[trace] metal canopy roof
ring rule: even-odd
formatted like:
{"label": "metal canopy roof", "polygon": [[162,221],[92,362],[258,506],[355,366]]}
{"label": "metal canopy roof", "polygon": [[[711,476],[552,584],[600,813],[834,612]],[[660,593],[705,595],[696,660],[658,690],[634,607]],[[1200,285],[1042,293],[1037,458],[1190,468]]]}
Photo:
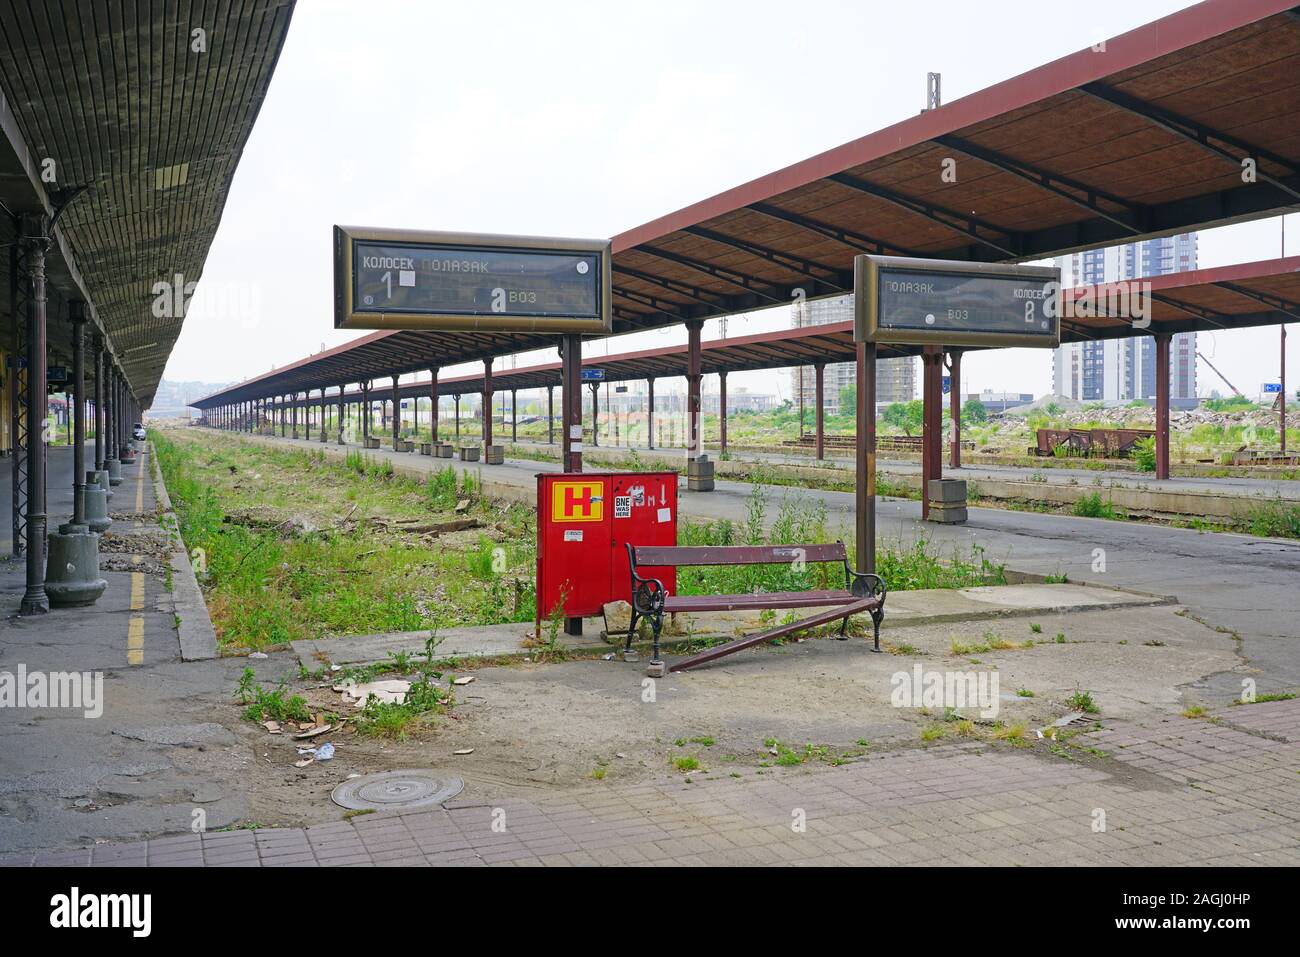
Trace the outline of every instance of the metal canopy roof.
{"label": "metal canopy roof", "polygon": [[[1210,0],[1089,48],[733,189],[613,237],[616,334],[789,303],[798,290],[811,298],[852,291],[852,261],[861,252],[984,261],[1020,261],[1262,217],[1300,207],[1300,11],[1293,0]],[[401,331],[375,334],[229,388],[209,398],[238,401],[551,346],[555,340],[518,335],[499,342],[477,333],[441,334]],[[1243,181],[1243,157],[1255,162],[1254,182]],[[955,160],[956,182],[943,181],[945,159]]]}
{"label": "metal canopy roof", "polygon": [[[64,305],[68,299],[85,299],[138,400],[149,405],[184,317],[153,316],[154,284],[181,275],[185,284],[199,280],[242,151],[262,103],[290,22],[294,0],[142,0],[131,3],[17,3],[0,5],[0,202],[11,212],[51,212],[51,194],[58,188],[88,186],[60,218],[49,265],[52,286],[49,339],[55,353],[66,354],[70,337]],[[56,182],[42,181],[45,160],[55,161]],[[206,52],[195,52],[193,31],[202,29]]]}
{"label": "metal canopy roof", "polygon": [[[1136,327],[1129,319],[1096,313],[1065,320],[1063,342],[1124,338],[1160,332],[1224,331],[1300,320],[1300,256],[1164,275],[1141,281],[1150,283],[1150,327]],[[701,343],[702,370],[705,374],[773,369],[811,364],[856,361],[852,322],[839,322]],[[683,344],[616,355],[584,357],[583,367],[604,369],[606,381],[622,381],[686,375],[687,351]],[[494,370],[493,392],[561,386],[561,364],[552,362],[511,370]],[[478,373],[438,380],[440,395],[482,394],[485,376]],[[1108,285],[1067,289],[1062,298],[1081,305],[1086,301],[1101,302]],[[428,379],[399,385],[400,398],[428,397],[430,386]],[[227,392],[201,399],[195,406],[204,409],[241,399]],[[881,359],[908,354],[908,347],[880,346]],[[391,397],[390,385],[379,385],[370,393],[375,401]],[[359,391],[348,391],[349,402],[359,399]]]}
{"label": "metal canopy roof", "polygon": [[[1210,0],[1069,56],[743,185],[614,237],[614,293],[620,331],[786,303],[800,287],[809,297],[851,291],[853,258],[858,252],[981,261],[1020,261],[1271,215],[1300,201],[1300,18],[1293,0]],[[1243,157],[1257,162],[1255,183],[1243,183]],[[944,182],[945,159],[954,161],[955,182]]]}

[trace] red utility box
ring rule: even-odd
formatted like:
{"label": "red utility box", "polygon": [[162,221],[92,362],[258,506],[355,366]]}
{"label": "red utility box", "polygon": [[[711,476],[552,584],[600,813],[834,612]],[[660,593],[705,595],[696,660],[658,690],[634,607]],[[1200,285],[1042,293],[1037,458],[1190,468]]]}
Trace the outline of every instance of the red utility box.
{"label": "red utility box", "polygon": [[[579,618],[600,614],[605,603],[618,600],[630,601],[630,571],[625,544],[671,546],[677,544],[677,474],[673,472],[583,472],[537,475],[538,538],[536,592],[538,625],[563,601],[565,618]],[[675,568],[647,569],[638,569],[640,575],[660,578],[668,594],[675,594]]]}

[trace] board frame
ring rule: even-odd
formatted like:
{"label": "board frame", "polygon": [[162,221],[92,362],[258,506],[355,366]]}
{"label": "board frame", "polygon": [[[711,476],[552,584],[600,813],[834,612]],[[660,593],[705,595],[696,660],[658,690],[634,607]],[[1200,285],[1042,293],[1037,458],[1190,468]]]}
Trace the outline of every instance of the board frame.
{"label": "board frame", "polygon": [[[934,345],[985,348],[1014,347],[1056,348],[1061,342],[1060,306],[1060,271],[1057,267],[991,263],[981,263],[869,255],[855,256],[854,265],[855,293],[854,297],[855,341],[889,345]],[[1056,283],[1054,319],[1055,334],[1023,334],[996,332],[882,328],[879,324],[879,281],[882,273],[897,272],[915,274],[955,274]]]}
{"label": "board frame", "polygon": [[[473,331],[569,334],[582,333],[607,335],[612,333],[612,248],[609,240],[394,229],[335,225],[333,231],[334,281],[334,325],[339,329]],[[598,316],[594,318],[522,315],[516,313],[482,314],[423,312],[396,312],[357,307],[355,302],[354,245],[358,241],[449,248],[494,248],[524,252],[556,252],[598,256]]]}

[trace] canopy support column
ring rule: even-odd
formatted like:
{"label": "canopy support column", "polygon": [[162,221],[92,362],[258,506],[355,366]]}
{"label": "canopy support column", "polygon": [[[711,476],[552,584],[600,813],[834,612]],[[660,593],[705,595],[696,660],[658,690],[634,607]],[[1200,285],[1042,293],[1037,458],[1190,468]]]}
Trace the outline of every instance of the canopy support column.
{"label": "canopy support column", "polygon": [[554,443],[554,386],[547,386],[547,443],[553,445]]}
{"label": "canopy support column", "polygon": [[94,342],[95,382],[94,404],[95,420],[95,467],[97,471],[105,470],[104,409],[104,344],[102,338],[96,334]]}
{"label": "canopy support column", "polygon": [[858,343],[856,347],[856,471],[855,494],[856,530],[856,571],[871,573],[875,572],[875,495],[876,491],[875,472],[876,440],[875,414],[876,410],[876,367],[877,347],[875,343]]}
{"label": "canopy support column", "polygon": [[85,302],[75,301],[70,304],[70,318],[73,329],[72,343],[73,353],[72,413],[73,453],[74,457],[73,476],[74,507],[71,522],[76,525],[86,525],[85,506],[86,474],[85,461],[85,424],[84,420],[85,398],[84,382],[85,370],[85,341],[86,311]]}
{"label": "canopy support column", "polygon": [[824,460],[825,455],[824,432],[824,380],[825,362],[814,363],[815,379],[815,456],[818,461]]}
{"label": "canopy support column", "polygon": [[429,368],[431,380],[430,390],[431,410],[431,443],[435,444],[439,442],[438,434],[439,420],[439,375],[440,369],[437,365]]}
{"label": "canopy support column", "polygon": [[582,472],[581,370],[582,350],[580,335],[564,335],[561,348],[562,368],[562,456],[563,472]]}
{"label": "canopy support column", "polygon": [[592,426],[592,443],[593,447],[598,447],[598,433],[599,411],[598,405],[599,389],[599,382],[592,382],[587,384],[591,392]]}
{"label": "canopy support column", "polygon": [[696,319],[685,322],[688,333],[688,367],[687,376],[688,392],[687,415],[687,452],[690,459],[696,458],[701,454],[700,429],[700,398],[702,375],[701,334],[703,321]]}
{"label": "canopy support column", "polygon": [[727,450],[727,443],[728,439],[727,432],[728,419],[727,404],[727,372],[723,371],[719,373],[719,404],[720,438],[720,454],[725,454]]}
{"label": "canopy support column", "polygon": [[654,387],[655,379],[652,377],[647,380],[648,385],[647,408],[647,449],[654,450],[654,428],[655,398]]}
{"label": "canopy support column", "polygon": [[950,447],[949,466],[955,469],[961,467],[961,350],[949,350],[950,391],[950,414],[952,435]]}
{"label": "canopy support column", "polygon": [[[49,245],[48,222],[44,216],[26,216],[21,219],[22,234],[19,241],[24,250],[30,299],[26,308],[27,331],[27,433],[26,560],[25,590],[20,605],[20,615],[42,614],[49,612],[49,601],[45,589],[46,529],[46,445],[42,431],[48,415],[46,351],[47,307],[45,256]],[[20,313],[13,320],[23,321]]]}
{"label": "canopy support column", "polygon": [[393,448],[395,452],[399,446],[401,420],[400,409],[399,376],[395,374],[392,378],[391,400],[393,409],[392,426]]}
{"label": "canopy support column", "polygon": [[929,486],[931,481],[942,479],[942,387],[943,353],[942,348],[937,346],[925,346],[922,357],[924,373],[923,386],[923,438],[921,499],[922,503],[922,520],[929,517]]}
{"label": "canopy support column", "polygon": [[492,373],[493,359],[490,357],[483,360],[484,370],[484,382],[482,402],[482,436],[484,451],[483,455],[485,462],[487,458],[487,448],[492,445],[493,435],[492,410],[493,390]]}
{"label": "canopy support column", "polygon": [[1155,337],[1156,351],[1156,366],[1155,370],[1156,384],[1156,439],[1155,443],[1156,459],[1156,479],[1169,479],[1170,383],[1170,347],[1172,335],[1168,333],[1157,333]]}

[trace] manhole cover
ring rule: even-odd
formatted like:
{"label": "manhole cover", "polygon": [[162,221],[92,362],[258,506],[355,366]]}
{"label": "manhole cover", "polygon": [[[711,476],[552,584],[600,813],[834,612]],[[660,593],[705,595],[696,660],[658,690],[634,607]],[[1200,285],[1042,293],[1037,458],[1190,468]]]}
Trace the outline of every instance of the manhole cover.
{"label": "manhole cover", "polygon": [[348,780],[337,786],[331,794],[332,801],[341,807],[357,810],[403,810],[440,804],[460,794],[465,785],[460,778],[442,775],[433,770],[417,770],[394,771],[368,775]]}

